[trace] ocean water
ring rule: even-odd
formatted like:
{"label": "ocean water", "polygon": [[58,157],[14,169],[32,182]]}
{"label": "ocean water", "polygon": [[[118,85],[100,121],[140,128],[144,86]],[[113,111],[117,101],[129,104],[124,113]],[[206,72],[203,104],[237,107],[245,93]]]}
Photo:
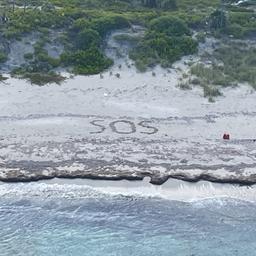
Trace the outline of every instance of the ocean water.
{"label": "ocean water", "polygon": [[56,255],[120,256],[179,255],[183,256],[230,255],[256,255],[256,204],[254,200],[256,194],[254,188],[215,186],[208,184],[204,184],[194,187],[181,183],[177,183],[161,188],[150,187],[151,185],[143,186],[138,189],[138,182],[126,187],[127,183],[116,186],[102,184],[95,186],[88,184],[53,184],[36,183],[32,184],[8,184],[0,185],[0,256],[20,255],[28,256],[45,255],[49,256]]}

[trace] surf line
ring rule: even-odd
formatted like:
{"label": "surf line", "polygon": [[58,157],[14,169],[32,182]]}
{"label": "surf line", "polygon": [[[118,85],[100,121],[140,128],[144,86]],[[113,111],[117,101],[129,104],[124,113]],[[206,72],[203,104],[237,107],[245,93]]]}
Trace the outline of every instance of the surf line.
{"label": "surf line", "polygon": [[[89,133],[92,134],[97,134],[104,133],[107,128],[109,127],[113,133],[121,134],[126,135],[133,134],[137,132],[137,128],[139,127],[145,129],[139,133],[143,134],[152,135],[159,132],[159,129],[151,125],[150,126],[151,121],[142,121],[138,123],[126,120],[117,120],[109,123],[107,126],[103,123],[106,120],[99,119],[98,120],[94,120],[89,123],[92,125],[98,128],[98,131],[92,132]],[[125,125],[125,129],[120,127],[119,128],[120,124],[123,128]]]}

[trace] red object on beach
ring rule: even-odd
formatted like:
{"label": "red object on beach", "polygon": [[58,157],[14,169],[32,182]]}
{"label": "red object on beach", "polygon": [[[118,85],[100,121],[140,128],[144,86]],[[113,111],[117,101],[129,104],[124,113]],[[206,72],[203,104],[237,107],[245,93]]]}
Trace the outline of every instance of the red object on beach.
{"label": "red object on beach", "polygon": [[223,139],[226,140],[230,140],[230,135],[226,133],[223,135]]}

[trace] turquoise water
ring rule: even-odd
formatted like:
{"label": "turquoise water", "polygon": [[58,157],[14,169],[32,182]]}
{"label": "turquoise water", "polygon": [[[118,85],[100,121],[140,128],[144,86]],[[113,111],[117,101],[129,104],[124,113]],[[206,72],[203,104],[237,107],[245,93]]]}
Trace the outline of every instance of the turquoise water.
{"label": "turquoise water", "polygon": [[238,199],[224,198],[217,198],[194,200],[190,202],[170,200],[147,196],[103,193],[87,186],[82,188],[78,186],[74,188],[66,187],[64,191],[62,186],[54,185],[41,187],[38,189],[34,186],[27,189],[26,185],[20,187],[9,185],[1,191],[0,208],[0,255],[27,255],[50,255],[86,255],[91,256],[102,255],[106,256],[115,255],[126,256],[171,255],[201,256],[233,255],[255,255],[256,243],[256,203]]}

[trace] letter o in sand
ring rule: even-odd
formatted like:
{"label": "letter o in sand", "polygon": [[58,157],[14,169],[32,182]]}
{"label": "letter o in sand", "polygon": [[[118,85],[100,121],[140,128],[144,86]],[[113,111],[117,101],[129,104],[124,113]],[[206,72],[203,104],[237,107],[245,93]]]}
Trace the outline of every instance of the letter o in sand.
{"label": "letter o in sand", "polygon": [[[134,123],[130,121],[124,120],[119,120],[117,121],[111,122],[110,124],[110,128],[111,128],[113,132],[120,134],[131,134],[136,133],[136,127]],[[124,131],[120,131],[120,126],[118,130],[117,128],[117,125],[120,124],[123,126],[125,125],[126,127],[129,126],[129,131],[125,131],[125,129],[122,130]]]}

